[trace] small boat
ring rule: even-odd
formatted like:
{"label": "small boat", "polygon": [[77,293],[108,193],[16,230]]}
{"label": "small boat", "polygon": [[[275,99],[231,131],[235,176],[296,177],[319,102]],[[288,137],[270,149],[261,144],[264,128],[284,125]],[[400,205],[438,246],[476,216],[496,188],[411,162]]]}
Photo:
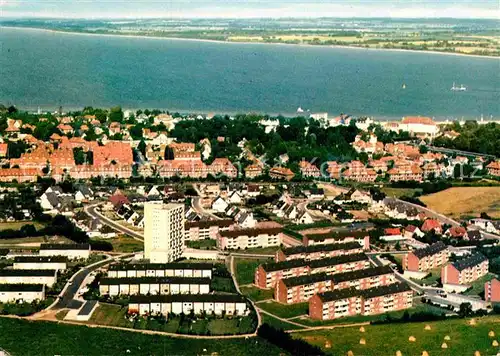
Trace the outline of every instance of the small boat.
{"label": "small boat", "polygon": [[406,84],[403,83],[402,88],[402,89],[406,89]]}
{"label": "small boat", "polygon": [[297,113],[302,113],[305,111],[300,107],[297,108]]}
{"label": "small boat", "polygon": [[465,91],[467,90],[467,86],[466,88],[463,84],[459,86],[454,85],[456,84],[455,83],[454,81],[453,85],[450,90],[453,91]]}

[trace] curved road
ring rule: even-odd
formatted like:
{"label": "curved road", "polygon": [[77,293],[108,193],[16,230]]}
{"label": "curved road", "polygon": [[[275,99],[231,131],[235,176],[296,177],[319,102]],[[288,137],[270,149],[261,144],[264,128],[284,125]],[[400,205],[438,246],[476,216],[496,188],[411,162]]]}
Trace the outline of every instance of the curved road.
{"label": "curved road", "polygon": [[143,235],[120,224],[106,217],[96,210],[100,203],[96,204],[90,205],[84,207],[84,211],[90,216],[95,219],[102,222],[106,225],[110,226],[113,229],[128,235],[135,239],[140,241],[144,241]]}

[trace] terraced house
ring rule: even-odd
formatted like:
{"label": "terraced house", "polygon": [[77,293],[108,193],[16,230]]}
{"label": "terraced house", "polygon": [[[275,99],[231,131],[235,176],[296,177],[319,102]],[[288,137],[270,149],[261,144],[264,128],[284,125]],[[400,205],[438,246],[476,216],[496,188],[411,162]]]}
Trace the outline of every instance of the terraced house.
{"label": "terraced house", "polygon": [[370,250],[370,241],[369,237],[368,232],[364,231],[351,231],[341,232],[332,230],[326,233],[314,234],[310,234],[304,235],[302,241],[304,246],[310,246],[323,244],[323,245],[327,244],[344,243],[355,241],[362,245],[364,250]]}
{"label": "terraced house", "polygon": [[262,228],[234,229],[234,230],[219,231],[217,238],[217,247],[220,249],[240,249],[264,247],[279,246],[282,244],[283,232],[281,225],[276,227]]}
{"label": "terraced house", "polygon": [[166,263],[122,264],[114,264],[109,266],[108,273],[108,277],[116,278],[152,277],[184,277],[211,278],[212,276],[213,265],[209,263],[187,263]]}
{"label": "terraced house", "polygon": [[157,294],[165,295],[170,294],[206,294],[210,292],[210,278],[168,277],[138,277],[116,278],[105,277],[100,280],[99,288],[101,295],[108,295],[112,296],[116,295]]}
{"label": "terraced house", "polygon": [[149,314],[155,314],[159,313],[166,316],[171,313],[178,314],[188,314],[192,311],[197,315],[204,313],[211,314],[220,315],[224,314],[229,315],[247,315],[249,311],[246,300],[243,296],[236,294],[208,294],[190,295],[177,294],[174,295],[131,296],[128,308],[128,313]]}
{"label": "terraced house", "polygon": [[309,315],[312,319],[321,320],[331,320],[344,317],[358,315],[374,315],[399,310],[411,308],[413,304],[413,293],[410,287],[403,283],[395,283],[390,285],[372,288],[365,290],[360,290],[353,288],[344,289],[317,294],[312,297],[309,301]]}
{"label": "terraced house", "polygon": [[43,284],[49,287],[56,283],[57,279],[57,270],[35,270],[13,269],[0,269],[0,284]]}

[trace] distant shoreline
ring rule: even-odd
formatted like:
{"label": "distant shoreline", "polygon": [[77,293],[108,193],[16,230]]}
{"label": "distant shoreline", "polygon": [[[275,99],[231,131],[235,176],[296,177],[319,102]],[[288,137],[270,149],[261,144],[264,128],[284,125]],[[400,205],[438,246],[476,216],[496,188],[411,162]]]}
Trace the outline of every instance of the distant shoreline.
{"label": "distant shoreline", "polygon": [[346,45],[324,45],[302,44],[294,44],[274,42],[263,42],[241,41],[228,41],[207,39],[195,38],[171,37],[150,36],[127,34],[104,34],[87,32],[69,31],[54,29],[50,29],[34,27],[10,26],[0,26],[0,29],[4,28],[9,29],[20,30],[42,31],[52,33],[56,33],[72,35],[91,36],[116,37],[162,40],[188,41],[214,43],[237,44],[277,45],[294,46],[308,47],[329,48],[338,48],[364,50],[381,51],[391,51],[417,53],[424,53],[446,55],[479,58],[495,59],[500,60],[500,56],[494,56],[471,54],[439,51],[390,48],[369,48]]}

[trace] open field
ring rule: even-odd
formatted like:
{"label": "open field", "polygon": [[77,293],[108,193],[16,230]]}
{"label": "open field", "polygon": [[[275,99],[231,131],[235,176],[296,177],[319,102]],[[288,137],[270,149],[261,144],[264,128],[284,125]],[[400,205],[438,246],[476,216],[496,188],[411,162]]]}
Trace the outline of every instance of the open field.
{"label": "open field", "polygon": [[143,250],[143,242],[134,239],[126,235],[118,235],[117,237],[109,239],[92,239],[95,241],[105,241],[110,242],[113,246],[113,252],[122,252],[126,253],[137,252]]}
{"label": "open field", "polygon": [[39,247],[41,243],[72,243],[73,241],[61,236],[39,236],[35,237],[23,237],[11,239],[0,239],[0,246],[4,247],[21,248],[30,247],[34,248]]}
{"label": "open field", "polygon": [[308,303],[301,303],[289,305],[285,305],[274,301],[263,301],[265,302],[258,303],[257,306],[262,309],[272,314],[282,318],[290,318],[306,314],[308,313]]}
{"label": "open field", "polygon": [[190,241],[186,241],[186,246],[190,248],[197,249],[209,250],[213,250],[217,249],[216,244],[216,240],[208,239],[204,239],[202,240]]}
{"label": "open field", "polygon": [[433,194],[420,197],[420,200],[424,202],[429,208],[445,215],[456,218],[463,216],[479,216],[480,212],[485,212],[494,218],[500,218],[500,187],[453,187]]}
{"label": "open field", "polygon": [[273,297],[274,290],[272,289],[268,289],[264,290],[253,286],[242,286],[244,287],[240,287],[240,289],[241,293],[253,301],[259,301],[268,299],[272,299]]}
{"label": "open field", "polygon": [[259,264],[263,263],[268,259],[245,259],[235,258],[234,262],[235,264],[235,270],[237,283],[240,285],[252,284],[254,282],[255,270]]}
{"label": "open field", "polygon": [[58,355],[194,355],[208,355],[215,353],[234,356],[255,354],[266,355],[278,355],[284,351],[260,338],[240,339],[196,339],[174,338],[157,335],[149,335],[132,332],[73,325],[69,325],[46,322],[33,322],[24,320],[7,318],[0,318],[0,346],[13,355],[31,356]]}
{"label": "open field", "polygon": [[[498,339],[500,316],[491,316],[476,319],[476,325],[468,325],[469,319],[460,319],[432,322],[376,325],[365,326],[365,333],[360,332],[358,327],[339,328],[331,330],[324,330],[301,332],[293,335],[321,348],[328,354],[335,355],[344,355],[351,350],[354,355],[369,355],[378,356],[395,355],[397,351],[401,351],[402,355],[421,355],[424,350],[430,355],[474,355],[474,351],[480,351],[480,355],[494,355],[499,351],[497,347],[492,347],[492,341]],[[496,333],[494,338],[487,336],[492,329]],[[415,342],[409,342],[410,335],[416,338]],[[425,325],[430,325],[431,330],[424,330]],[[365,340],[366,344],[360,344],[361,337]],[[446,342],[447,349],[442,348],[442,343]],[[450,340],[445,341],[444,336],[449,336]]]}
{"label": "open field", "polygon": [[385,187],[381,188],[382,193],[383,191],[387,196],[391,197],[395,197],[398,198],[402,196],[413,196],[415,192],[420,191],[421,191],[421,189],[415,188],[400,188]]}
{"label": "open field", "polygon": [[32,225],[38,230],[44,227],[46,227],[42,224],[37,222],[29,221],[18,221],[14,222],[4,222],[0,223],[0,231],[10,229],[14,230],[18,230],[22,227],[26,225]]}

